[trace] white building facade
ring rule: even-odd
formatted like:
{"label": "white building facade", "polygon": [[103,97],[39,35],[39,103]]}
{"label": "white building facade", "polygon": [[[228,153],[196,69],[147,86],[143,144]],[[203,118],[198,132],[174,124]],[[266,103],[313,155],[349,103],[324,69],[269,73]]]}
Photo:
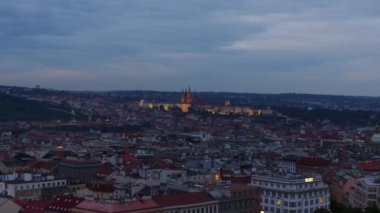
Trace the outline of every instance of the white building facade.
{"label": "white building facade", "polygon": [[11,197],[21,199],[36,199],[49,198],[55,195],[62,195],[66,191],[67,183],[66,179],[57,179],[52,175],[46,176],[42,176],[41,174],[24,173],[20,174],[14,174],[7,176],[5,180],[0,181],[0,194]]}
{"label": "white building facade", "polygon": [[320,176],[306,177],[293,177],[266,175],[253,175],[251,184],[254,186],[262,189],[261,200],[261,208],[267,213],[312,213],[316,210],[322,208],[329,209],[330,201],[330,196],[328,187],[322,180]]}

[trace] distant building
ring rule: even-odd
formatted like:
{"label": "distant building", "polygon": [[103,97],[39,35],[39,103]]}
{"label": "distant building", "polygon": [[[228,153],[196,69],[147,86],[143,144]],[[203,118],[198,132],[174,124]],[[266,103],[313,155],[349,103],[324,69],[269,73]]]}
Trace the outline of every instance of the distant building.
{"label": "distant building", "polygon": [[377,129],[375,133],[372,136],[370,140],[369,146],[368,147],[369,151],[370,151],[376,154],[380,154],[380,129],[379,127],[375,128]]}
{"label": "distant building", "polygon": [[197,110],[204,111],[215,114],[226,115],[243,115],[250,116],[271,115],[273,110],[267,109],[262,109],[264,110],[257,109],[247,106],[231,106],[229,100],[222,106],[217,106],[210,104],[205,100],[199,97],[191,91],[190,86],[189,89],[182,90],[179,103],[174,104],[166,103],[146,103],[142,100],[137,104],[141,107],[145,107],[149,109],[162,109],[166,111],[173,109],[179,109],[183,112],[187,113],[192,108]]}
{"label": "distant building", "polygon": [[260,205],[261,199],[260,195],[260,191],[256,188],[251,186],[243,185],[231,185],[227,187],[223,186],[223,188],[219,190],[222,195],[218,196],[219,204],[219,213],[244,213],[248,212],[255,213],[259,213],[262,209]]}
{"label": "distant building", "polygon": [[353,207],[365,208],[367,207],[376,206],[380,209],[380,176],[375,176],[377,177],[370,177],[360,178],[357,183],[355,187],[354,187],[349,191],[348,196],[349,205]]}
{"label": "distant building", "polygon": [[192,192],[188,193],[183,193],[153,197],[152,200],[160,206],[160,212],[165,213],[183,212],[206,213],[206,212],[211,213],[219,213],[219,208],[218,201],[214,198],[207,192]]}
{"label": "distant building", "polygon": [[24,173],[21,177],[8,181],[0,182],[0,193],[1,193],[7,196],[19,199],[50,199],[54,197],[59,195],[63,195],[66,191],[67,183],[65,179],[55,179],[52,175],[44,177],[38,174]]}
{"label": "distant building", "polygon": [[299,159],[299,157],[297,156],[285,156],[279,163],[279,167],[283,170],[282,172],[286,173],[290,173],[295,175],[297,171],[296,167],[296,163]]}
{"label": "distant building", "polygon": [[88,179],[92,177],[101,167],[102,165],[100,161],[92,160],[71,160],[65,159],[60,162],[58,168],[59,172],[59,176],[60,175],[67,178],[78,179]]}

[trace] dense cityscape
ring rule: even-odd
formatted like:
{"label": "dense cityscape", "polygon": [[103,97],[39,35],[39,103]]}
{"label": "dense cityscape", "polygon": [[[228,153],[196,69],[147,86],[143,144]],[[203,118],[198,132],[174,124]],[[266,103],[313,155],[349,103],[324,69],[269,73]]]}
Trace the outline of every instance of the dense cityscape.
{"label": "dense cityscape", "polygon": [[0,0],[0,213],[380,213],[380,0],[83,0]]}
{"label": "dense cityscape", "polygon": [[[76,92],[42,89],[38,86],[31,88],[1,86],[0,99],[0,160],[0,212],[73,212],[77,213],[98,212],[130,212],[207,213],[224,212],[265,213],[362,212],[377,212],[380,204],[380,141],[379,112],[376,104],[380,104],[380,98],[368,98],[374,107],[358,110],[356,100],[364,97],[347,97],[354,102],[336,103],[343,109],[331,109],[331,102],[321,101],[308,107],[301,104],[297,107],[283,107],[282,100],[275,105],[255,105],[255,99],[240,99],[231,94],[215,93],[212,100],[208,94],[192,92],[190,87],[179,92],[126,92]],[[305,103],[314,96],[303,95],[292,101]],[[323,119],[314,119],[313,111],[326,110]],[[236,105],[228,99],[222,104],[217,104],[224,98],[230,98],[237,102],[252,102],[252,104]],[[361,119],[350,119],[361,115]],[[294,111],[304,112],[295,115]]]}

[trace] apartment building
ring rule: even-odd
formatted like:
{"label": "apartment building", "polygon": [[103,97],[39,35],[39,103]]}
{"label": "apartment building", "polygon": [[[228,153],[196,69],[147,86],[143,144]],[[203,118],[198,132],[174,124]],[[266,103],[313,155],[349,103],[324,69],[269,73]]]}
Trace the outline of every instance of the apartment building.
{"label": "apartment building", "polygon": [[275,175],[272,174],[268,175],[252,175],[252,185],[261,189],[261,208],[267,213],[312,213],[317,209],[324,208],[328,209],[330,204],[330,196],[328,187],[322,180],[321,176],[300,176],[288,175],[290,176],[282,175]]}

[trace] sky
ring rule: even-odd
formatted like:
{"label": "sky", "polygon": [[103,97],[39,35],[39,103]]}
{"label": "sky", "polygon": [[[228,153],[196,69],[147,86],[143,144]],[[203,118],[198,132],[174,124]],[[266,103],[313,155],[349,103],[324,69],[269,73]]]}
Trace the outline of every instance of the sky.
{"label": "sky", "polygon": [[179,91],[183,88],[190,86],[197,91],[220,91],[266,93],[305,93],[380,96],[380,0],[171,0],[0,0],[0,84],[32,87],[39,85],[44,88],[71,90],[146,90]]}

